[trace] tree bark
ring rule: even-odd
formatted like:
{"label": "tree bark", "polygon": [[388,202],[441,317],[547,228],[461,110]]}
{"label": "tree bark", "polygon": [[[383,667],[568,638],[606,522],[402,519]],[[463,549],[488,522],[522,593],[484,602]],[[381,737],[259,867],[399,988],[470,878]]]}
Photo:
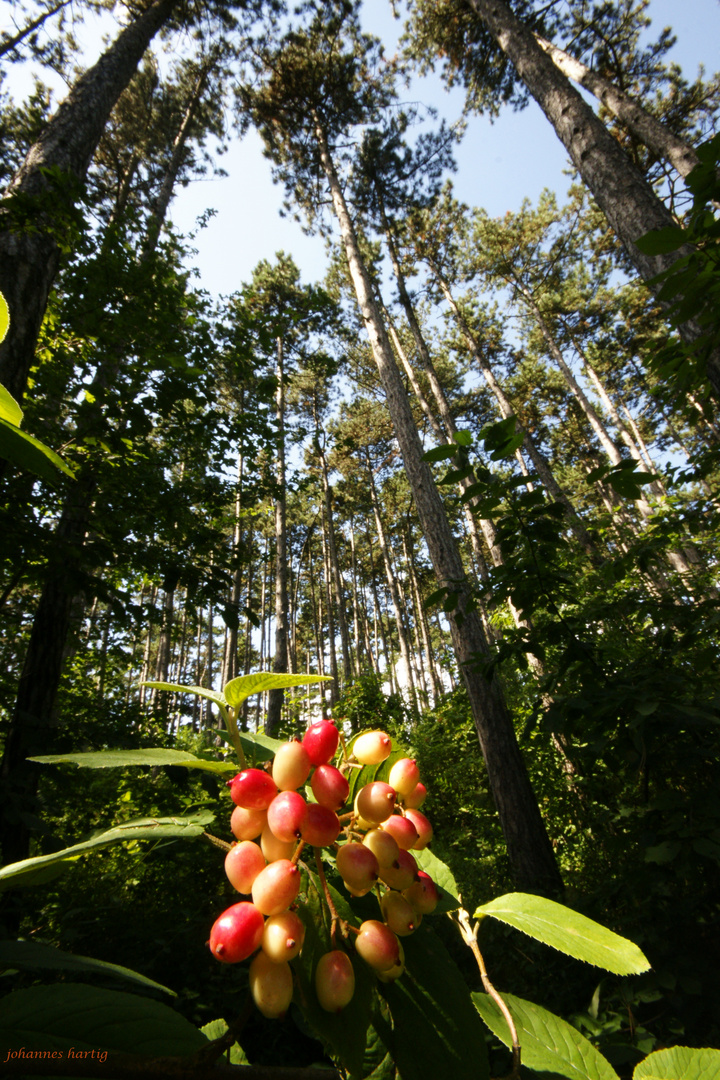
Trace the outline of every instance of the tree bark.
{"label": "tree bark", "polygon": [[[283,340],[280,336],[276,342],[276,421],[278,428],[278,445],[276,465],[276,480],[278,487],[278,494],[275,500],[275,651],[273,665],[273,673],[286,674],[288,669],[288,583],[286,506],[285,425],[284,365],[284,349]],[[276,738],[279,730],[284,693],[284,689],[271,689],[268,694],[268,707],[265,730],[268,736]]]}
{"label": "tree bark", "polygon": [[359,245],[318,115],[313,116],[323,170],[327,180],[359,306],[385,393],[406,471],[438,581],[459,592],[458,617],[451,620],[453,644],[467,691],[495,802],[506,842],[513,875],[519,889],[556,892],[563,888],[552,849],[524,763],[506,704],[497,681],[487,682],[474,665],[478,658],[487,654],[487,644],[478,613],[467,608],[471,595],[460,556],[428,465],[422,459],[422,447],[402,381],[376,301],[370,276],[360,253]]}
{"label": "tree bark", "polygon": [[581,85],[603,104],[612,114],[618,118],[632,135],[659,158],[668,162],[682,177],[686,177],[699,162],[694,149],[668,129],[662,122],[645,110],[639,102],[557,46],[535,34],[538,43],[564,75]]}
{"label": "tree bark", "polygon": [[[50,289],[58,267],[61,249],[55,232],[67,227],[66,216],[71,213],[75,196],[71,190],[53,193],[45,169],[54,169],[80,184],[84,181],[89,165],[113,107],[128,84],[153,36],[168,19],[178,0],[156,0],[147,10],[120,33],[112,45],[76,83],[28,154],[24,163],[10,184],[0,207],[0,291],[4,294],[11,312],[11,323],[7,337],[0,346],[0,380],[17,400],[22,399]],[[39,196],[41,206],[48,207],[52,198],[56,200],[52,213],[40,208],[35,228],[16,232],[12,225],[12,203],[8,195]]]}

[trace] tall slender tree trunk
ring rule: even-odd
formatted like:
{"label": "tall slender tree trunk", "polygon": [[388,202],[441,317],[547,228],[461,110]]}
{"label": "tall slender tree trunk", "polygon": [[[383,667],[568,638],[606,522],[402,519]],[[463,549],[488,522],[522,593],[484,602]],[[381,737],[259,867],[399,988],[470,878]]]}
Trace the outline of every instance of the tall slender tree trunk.
{"label": "tall slender tree trunk", "polygon": [[[178,0],[156,0],[145,12],[122,31],[111,46],[76,83],[29,152],[24,163],[8,187],[7,195],[41,196],[51,190],[46,170],[53,169],[68,175],[69,180],[82,182],[114,105],[128,84],[153,36],[168,19]],[[0,290],[7,300],[11,314],[10,330],[0,349],[0,380],[18,401],[24,394],[41,322],[45,312],[49,292],[58,267],[60,248],[55,230],[67,228],[66,215],[71,213],[76,194],[69,188],[55,194],[55,211],[51,217],[45,212],[39,216],[34,228],[16,232],[12,224],[12,202],[6,197],[0,204]]]}
{"label": "tall slender tree trunk", "polygon": [[[273,673],[284,674],[288,671],[288,579],[286,501],[285,429],[284,362],[284,346],[282,337],[276,339],[276,420],[278,431],[278,446],[276,464],[276,478],[278,494],[275,500],[275,649],[273,665]],[[273,689],[268,692],[268,708],[265,731],[268,736],[275,738],[279,730],[284,693],[284,689]]]}
{"label": "tall slender tree trunk", "polygon": [[375,298],[372,281],[365,265],[318,114],[313,115],[320,154],[360,310],[386,396],[387,403],[428,548],[439,581],[458,591],[460,620],[450,620],[453,645],[466,686],[481,748],[487,765],[489,781],[507,845],[510,863],[518,888],[557,893],[562,884],[553,853],[516,738],[515,731],[498,683],[485,681],[472,662],[489,651],[479,616],[467,607],[471,596],[460,555],[427,463],[422,460],[422,447],[407,396]]}

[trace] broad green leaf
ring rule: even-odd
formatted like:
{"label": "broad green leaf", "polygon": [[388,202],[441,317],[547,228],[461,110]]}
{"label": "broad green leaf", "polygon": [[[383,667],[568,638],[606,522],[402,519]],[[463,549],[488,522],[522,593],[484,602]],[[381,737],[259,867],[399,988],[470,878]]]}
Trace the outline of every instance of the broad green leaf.
{"label": "broad green leaf", "polygon": [[197,686],[191,686],[153,681],[144,681],[139,685],[174,692],[180,692],[194,695],[204,697],[226,708],[228,702],[224,695],[218,692]]}
{"label": "broad green leaf", "polygon": [[55,1049],[69,1051],[72,1047],[77,1054],[84,1050],[107,1050],[154,1056],[193,1054],[207,1046],[207,1038],[180,1014],[168,1006],[146,997],[77,984],[38,986],[11,993],[0,1002],[0,1045],[4,1058],[8,1049]]}
{"label": "broad green leaf", "polygon": [[75,476],[73,472],[58,455],[43,443],[0,417],[0,456],[29,471],[50,483],[57,481],[56,469],[71,477]]}
{"label": "broad green leaf", "polygon": [[98,834],[90,839],[48,855],[38,856],[0,867],[0,891],[4,888],[40,884],[47,880],[47,869],[63,864],[67,865],[88,852],[115,844],[140,839],[159,841],[170,839],[193,839],[202,835],[206,826],[214,821],[214,815],[209,811],[200,811],[191,817],[139,819],[125,823]]}
{"label": "broad green leaf", "polygon": [[472,443],[472,433],[467,430],[459,430],[454,433],[453,438],[458,445],[465,446],[470,446]]}
{"label": "broad green leaf", "polygon": [[430,1077],[457,1080],[488,1080],[488,1065],[484,1030],[461,973],[432,929],[424,922],[413,935],[403,938],[406,972],[393,983],[378,986],[388,1005],[392,1018],[392,1030],[387,1030],[375,1019],[378,1032],[390,1051],[403,1080],[426,1080]]}
{"label": "broad green leaf", "polygon": [[462,905],[458,895],[459,888],[449,867],[437,857],[426,847],[425,849],[413,852],[420,869],[430,875],[440,891],[440,898],[435,913],[444,913],[456,910]]}
{"label": "broad green leaf", "polygon": [[720,1050],[708,1048],[692,1048],[678,1046],[651,1053],[635,1067],[632,1080],[716,1080],[720,1075]]}
{"label": "broad green leaf", "polygon": [[21,970],[48,970],[91,973],[114,977],[156,989],[172,996],[176,996],[174,991],[154,981],[139,973],[121,966],[92,958],[69,953],[41,943],[21,940],[15,941],[0,941],[0,970],[6,970],[10,968]]}
{"label": "broad green leaf", "polygon": [[201,759],[188,752],[162,748],[150,748],[139,750],[110,750],[71,754],[38,756],[30,759],[35,762],[45,764],[74,764],[80,767],[92,768],[96,769],[100,768],[134,766],[160,766],[167,765],[182,766],[217,773],[237,772],[237,765],[230,761],[218,761]]}
{"label": "broad green leaf", "polygon": [[307,674],[303,675],[279,674],[268,672],[262,672],[241,676],[232,680],[224,686],[225,697],[229,705],[235,709],[250,695],[263,691],[310,684],[322,681],[331,681],[331,677]]}
{"label": "broad green leaf", "polygon": [[0,343],[4,340],[10,325],[10,316],[8,304],[2,292],[0,292]]}
{"label": "broad green leaf", "polygon": [[474,914],[477,919],[489,915],[568,955],[620,975],[638,974],[651,968],[649,962],[636,945],[586,917],[556,902],[532,894],[515,893],[505,895],[479,907]]}
{"label": "broad green leaf", "polygon": [[[249,765],[272,760],[279,747],[283,744],[282,740],[277,740],[263,734],[251,734],[240,731],[238,734]],[[237,772],[237,765],[235,765],[233,770]]]}
{"label": "broad green leaf", "polygon": [[637,239],[634,243],[640,251],[649,255],[656,255],[668,253],[677,250],[686,241],[686,236],[683,230],[677,226],[668,226],[663,228],[650,231]]}
{"label": "broad green leaf", "polygon": [[[509,1009],[516,1027],[521,1050],[522,1065],[530,1069],[576,1080],[618,1080],[617,1074],[609,1063],[581,1033],[570,1024],[537,1005],[504,993],[502,997]],[[506,1046],[512,1047],[512,1040],[508,1025],[495,1001],[486,993],[473,993],[472,997],[478,1011],[487,1025]]]}
{"label": "broad green leaf", "polygon": [[[22,409],[6,388],[0,383],[0,418],[6,421],[10,424],[16,427],[20,427],[23,415]],[[0,324],[2,320],[1,311],[0,311]]]}
{"label": "broad green leaf", "polygon": [[[229,1029],[228,1025],[224,1019],[217,1019],[206,1024],[200,1029],[209,1041],[214,1041],[224,1036]],[[249,1065],[250,1063],[245,1053],[239,1044],[235,1041],[227,1052],[224,1053],[221,1060],[227,1063],[235,1065]]]}

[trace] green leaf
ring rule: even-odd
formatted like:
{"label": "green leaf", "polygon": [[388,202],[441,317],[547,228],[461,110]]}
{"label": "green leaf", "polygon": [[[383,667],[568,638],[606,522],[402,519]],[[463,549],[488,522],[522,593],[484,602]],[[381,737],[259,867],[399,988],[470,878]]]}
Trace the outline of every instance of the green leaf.
{"label": "green leaf", "polygon": [[0,889],[11,887],[41,884],[47,879],[47,869],[64,864],[66,868],[70,863],[88,852],[115,844],[140,839],[150,839],[157,841],[172,839],[193,839],[203,834],[205,827],[216,819],[210,811],[200,811],[190,817],[182,818],[157,818],[139,819],[122,824],[101,833],[88,840],[48,855],[35,857],[0,867]]}
{"label": "green leaf", "polygon": [[204,697],[212,701],[221,706],[226,707],[228,703],[224,695],[218,692],[198,686],[190,686],[153,681],[144,681],[139,685],[174,692],[180,692],[194,695]]}
{"label": "green leaf", "polygon": [[45,764],[63,764],[68,763],[87,768],[100,768],[134,766],[160,766],[167,765],[182,766],[221,774],[233,772],[237,772],[237,765],[231,761],[203,760],[188,752],[162,748],[148,748],[140,750],[109,750],[72,754],[39,756],[29,759],[35,762]]}
{"label": "green leaf", "polygon": [[[23,413],[19,405],[6,388],[0,383],[0,418],[6,421],[10,424],[16,427],[20,427],[22,421]],[[1,306],[0,308],[0,326],[2,321]]]}
{"label": "green leaf", "polygon": [[139,973],[118,965],[87,957],[69,953],[41,943],[21,940],[15,941],[0,941],[0,969],[5,970],[11,968],[21,970],[48,970],[91,973],[115,977],[159,990],[172,996],[176,996],[174,991],[154,981]]}
{"label": "green leaf", "polygon": [[[224,1036],[229,1029],[229,1026],[224,1019],[217,1019],[206,1024],[200,1029],[209,1041],[214,1041]],[[234,1042],[230,1048],[228,1053],[223,1054],[222,1060],[226,1063],[237,1065],[249,1065],[250,1063],[244,1051],[238,1043]]]}
{"label": "green leaf", "polygon": [[423,460],[430,463],[445,460],[453,457],[458,454],[458,444],[446,444],[432,448],[424,453],[422,457]]}
{"label": "green leaf", "polygon": [[322,681],[331,681],[331,676],[281,674],[261,672],[237,677],[224,686],[224,694],[228,704],[236,710],[248,696],[262,691],[309,684]]}
{"label": "green leaf", "polygon": [[[617,1074],[608,1062],[582,1034],[570,1024],[537,1005],[508,994],[501,995],[512,1015],[521,1048],[522,1064],[530,1069],[576,1080],[618,1080]],[[473,993],[472,997],[478,1011],[489,1028],[506,1046],[512,1047],[512,1040],[508,1025],[495,1001],[485,993]]]}
{"label": "green leaf", "polygon": [[676,1046],[671,1048],[657,1051],[650,1054],[635,1067],[632,1080],[715,1080],[720,1074],[720,1050],[708,1048],[692,1048]]}
{"label": "green leaf", "polygon": [[32,436],[20,430],[20,428],[0,418],[0,456],[31,472],[50,483],[54,483],[57,479],[56,469],[71,477],[75,476],[73,472],[54,451]]}
{"label": "green leaf", "polygon": [[459,896],[459,888],[449,867],[436,856],[430,849],[427,848],[413,852],[419,866],[418,867],[431,876],[440,891],[440,899],[434,913],[445,913],[457,910],[462,905]]}
{"label": "green leaf", "polygon": [[0,1001],[0,1045],[4,1058],[8,1049],[52,1049],[68,1051],[73,1047],[78,1057],[83,1050],[108,1050],[153,1056],[170,1055],[189,1055],[207,1046],[207,1038],[181,1015],[165,1004],[131,994],[76,984],[63,983],[51,986],[38,986],[12,993]]}
{"label": "green leaf", "polygon": [[[0,343],[3,341],[7,334],[10,324],[10,314],[8,305],[4,295],[0,291]],[[0,398],[0,409],[2,406],[2,402]]]}
{"label": "green leaf", "polygon": [[[239,731],[239,737],[249,764],[272,760],[279,747],[283,744],[281,740],[274,739],[261,733],[257,734],[251,734]],[[237,764],[232,768],[237,772]]]}
{"label": "green leaf", "polygon": [[532,894],[512,893],[501,897],[479,907],[474,914],[477,919],[490,915],[548,945],[575,958],[603,968],[619,975],[637,974],[649,970],[650,964],[637,946],[590,919],[556,902]]}
{"label": "green leaf", "polygon": [[453,436],[454,440],[458,445],[467,447],[471,445],[473,437],[471,432],[467,430],[457,430]]}
{"label": "green leaf", "polygon": [[642,252],[649,255],[656,255],[668,253],[676,250],[682,246],[686,238],[683,230],[677,226],[669,226],[651,231],[638,238],[635,242],[636,247]]}
{"label": "green leaf", "polygon": [[375,1023],[395,1062],[403,1080],[426,1080],[430,1077],[447,1077],[453,1080],[487,1080],[488,1064],[483,1026],[475,1009],[461,973],[432,929],[424,922],[412,936],[403,938],[406,972],[395,983],[380,985],[380,992],[388,1004],[392,1017],[392,1030],[385,1031],[376,1019]]}

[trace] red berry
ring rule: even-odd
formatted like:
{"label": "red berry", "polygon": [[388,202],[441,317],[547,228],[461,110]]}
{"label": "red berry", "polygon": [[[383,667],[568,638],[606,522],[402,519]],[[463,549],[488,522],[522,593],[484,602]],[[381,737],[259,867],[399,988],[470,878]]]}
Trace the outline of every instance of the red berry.
{"label": "red berry", "polygon": [[252,768],[243,771],[227,782],[231,790],[231,796],[235,804],[250,809],[266,809],[270,804],[277,794],[277,786],[269,774],[259,769]]}
{"label": "red berry", "polygon": [[417,830],[411,819],[406,816],[394,814],[382,823],[381,828],[395,838],[401,850],[411,850],[419,839]]}
{"label": "red berry", "polygon": [[337,869],[346,884],[354,893],[368,892],[378,877],[379,867],[377,859],[371,850],[360,843],[352,841],[343,845],[337,852],[336,861]]}
{"label": "red berry", "polygon": [[253,841],[244,841],[233,846],[227,854],[225,860],[225,871],[229,881],[237,891],[243,894],[250,894],[254,880],[266,864],[266,860],[259,846]]}
{"label": "red berry", "polygon": [[386,821],[394,811],[396,794],[393,788],[388,784],[381,781],[375,781],[365,785],[358,793],[355,802],[355,809],[362,819],[376,825]]}
{"label": "red berry", "polygon": [[436,883],[426,872],[419,870],[416,879],[413,884],[403,891],[403,895],[409,902],[415,911],[421,914],[429,914],[434,911],[439,901],[439,893]]}
{"label": "red berry", "polygon": [[213,955],[223,963],[235,963],[246,959],[260,946],[264,925],[263,915],[252,902],[240,902],[227,909],[214,923],[210,933],[209,946]]}
{"label": "red berry", "polygon": [[268,864],[255,879],[252,889],[253,902],[259,911],[268,916],[276,915],[286,910],[297,897],[300,887],[300,872],[297,866],[287,859],[282,859]]}
{"label": "red berry", "polygon": [[360,735],[353,744],[352,752],[358,762],[368,765],[378,764],[386,760],[392,749],[392,744],[388,735],[381,731],[371,731]]}
{"label": "red berry", "polygon": [[274,962],[262,950],[252,961],[249,971],[249,986],[255,1005],[266,1018],[280,1018],[285,1015],[293,997],[293,980],[290,965],[286,961]]}
{"label": "red berry", "polygon": [[335,811],[339,810],[346,802],[349,794],[349,783],[345,776],[334,766],[327,764],[321,764],[314,770],[311,781],[311,788],[318,803]]}
{"label": "red berry", "polygon": [[406,795],[413,791],[419,782],[420,775],[418,767],[414,759],[405,758],[395,761],[391,768],[388,778],[388,782],[400,796]]}
{"label": "red berry", "polygon": [[379,920],[367,920],[361,924],[360,931],[355,940],[355,947],[360,956],[376,971],[386,971],[398,963],[400,950],[398,938],[389,927]]}
{"label": "red berry", "polygon": [[266,920],[262,938],[261,947],[271,960],[277,963],[291,960],[300,953],[304,941],[305,929],[303,922],[295,912],[289,910],[270,917]]}
{"label": "red berry", "polygon": [[408,900],[400,893],[389,889],[384,895],[381,902],[381,910],[386,924],[394,933],[400,936],[406,936],[413,932],[420,924],[423,915],[416,912]]}
{"label": "red berry", "polygon": [[393,889],[401,891],[411,886],[418,872],[417,862],[410,852],[400,849],[396,866],[381,868],[379,875],[383,881]]}
{"label": "red berry", "polygon": [[268,808],[267,822],[270,829],[279,840],[287,842],[300,838],[302,829],[307,813],[307,804],[303,797],[296,791],[285,791],[278,794]]}
{"label": "red berry", "polygon": [[433,834],[433,827],[427,817],[418,810],[409,808],[406,812],[405,817],[411,821],[418,833],[418,838],[412,846],[412,850],[422,850],[428,845],[432,838]]}
{"label": "red berry", "polygon": [[277,751],[273,760],[272,769],[272,777],[280,791],[293,790],[302,786],[310,775],[311,763],[307,750],[299,740],[294,740],[283,744]]}
{"label": "red berry", "polygon": [[261,833],[266,824],[267,817],[266,810],[254,810],[239,806],[235,806],[231,816],[230,825],[232,832],[238,841],[255,840]]}
{"label": "red berry", "polygon": [[354,992],[355,984],[354,971],[350,959],[346,953],[340,950],[335,950],[323,955],[319,960],[315,976],[315,987],[320,1006],[326,1011],[336,1013],[341,1011],[351,1000]]}
{"label": "red berry", "polygon": [[423,803],[427,796],[427,787],[420,781],[411,792],[403,798],[403,802],[406,808],[418,809]]}
{"label": "red berry", "polygon": [[303,744],[309,755],[311,764],[316,766],[330,762],[336,752],[339,740],[339,731],[334,724],[326,720],[321,720],[312,725],[307,731],[303,739]]}
{"label": "red berry", "polygon": [[315,803],[309,803],[307,807],[307,813],[301,831],[302,839],[312,846],[319,847],[330,846],[337,838],[341,829],[341,825],[336,813],[328,808]]}

